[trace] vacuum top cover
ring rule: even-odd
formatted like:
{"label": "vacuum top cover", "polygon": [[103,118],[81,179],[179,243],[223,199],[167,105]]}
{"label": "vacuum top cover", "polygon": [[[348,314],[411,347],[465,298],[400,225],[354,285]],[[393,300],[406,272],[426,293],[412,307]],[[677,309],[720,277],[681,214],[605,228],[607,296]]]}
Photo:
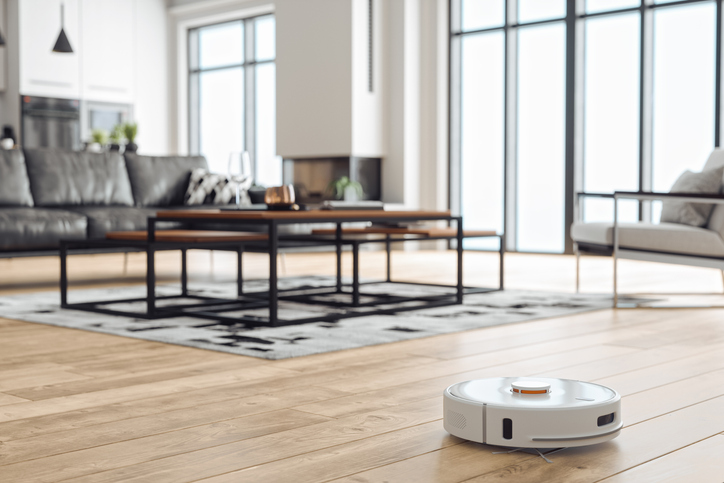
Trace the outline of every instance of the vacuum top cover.
{"label": "vacuum top cover", "polygon": [[557,409],[595,406],[606,403],[617,397],[617,392],[605,386],[587,382],[572,380],[548,378],[538,378],[502,377],[467,381],[449,386],[448,391],[451,396],[464,400],[469,403],[476,403],[494,407],[515,407],[533,409]]}

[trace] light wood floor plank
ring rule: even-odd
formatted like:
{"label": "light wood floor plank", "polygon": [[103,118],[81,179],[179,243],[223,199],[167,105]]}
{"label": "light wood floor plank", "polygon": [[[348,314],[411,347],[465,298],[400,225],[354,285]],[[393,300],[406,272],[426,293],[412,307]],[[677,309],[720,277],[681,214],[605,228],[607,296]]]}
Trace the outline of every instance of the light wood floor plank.
{"label": "light wood floor plank", "polygon": [[[436,398],[396,408],[285,431],[270,435],[190,452],[180,455],[150,460],[154,454],[146,455],[147,462],[124,467],[116,462],[108,463],[120,468],[90,475],[77,481],[152,481],[160,483],[170,481],[192,481],[199,478],[214,476],[223,473],[308,453],[319,448],[335,447],[342,444],[367,440],[374,435],[392,434],[391,439],[397,439],[400,432],[413,430],[411,434],[418,434],[415,428],[426,427],[424,434],[440,434],[439,421],[430,425],[439,418],[442,402]],[[457,438],[441,435],[452,444],[459,442]],[[432,448],[441,447],[434,442]],[[0,467],[0,477],[5,467]],[[64,455],[64,460],[71,455]]]}
{"label": "light wood floor plank", "polygon": [[[273,410],[291,408],[294,404],[339,398],[349,394],[342,392],[311,386],[282,391],[270,392],[250,396],[241,384],[226,385],[168,394],[108,405],[104,405],[0,423],[0,441],[11,441],[58,433],[66,433],[57,437],[63,438],[67,435],[69,440],[76,440],[74,444],[79,448],[85,448],[87,439],[93,440],[96,426],[118,422],[123,426],[127,420],[149,416],[162,419],[169,413],[179,410],[207,410],[210,406],[231,404],[233,415],[251,415]],[[72,444],[66,441],[66,445]]]}
{"label": "light wood floor plank", "polygon": [[601,483],[618,483],[650,481],[660,483],[695,482],[700,483],[721,483],[724,473],[721,461],[721,456],[724,452],[724,436],[717,435],[668,454],[618,474],[610,478],[603,479]]}
{"label": "light wood floor plank", "polygon": [[[153,481],[320,481],[370,482],[547,481],[664,481],[667,474],[675,481],[717,481],[716,469],[705,464],[722,450],[724,395],[724,310],[613,310],[609,309],[280,361],[265,360],[0,318],[0,481]],[[554,465],[527,454],[491,455],[495,448],[459,440],[445,433],[441,425],[441,392],[447,385],[467,379],[518,374],[584,379],[609,385],[623,393],[624,431],[610,443],[564,451],[553,456]],[[720,271],[623,261],[619,268],[623,291],[680,291],[682,279],[691,290],[721,291]],[[574,272],[573,257],[511,254],[507,257],[506,283],[512,289],[572,292]],[[144,255],[131,254],[128,276],[123,276],[121,255],[82,256],[71,259],[72,290],[100,286],[121,286],[143,282]],[[0,260],[0,295],[57,289],[57,257],[20,260]],[[455,252],[393,252],[393,276],[421,281],[455,283]],[[192,285],[234,280],[234,254],[215,253],[211,275],[208,253],[193,251],[189,256]],[[495,285],[497,255],[471,251],[465,255],[467,285]],[[287,275],[334,274],[334,256],[327,254],[287,254]],[[583,289],[606,292],[611,288],[611,260],[604,258],[583,258]],[[362,277],[384,278],[384,252],[363,252]],[[168,252],[158,257],[159,280],[177,282],[179,254]],[[266,277],[267,256],[249,253],[243,262],[247,279]],[[350,274],[352,257],[344,253],[343,272]]]}
{"label": "light wood floor plank", "polygon": [[42,471],[34,460],[0,466],[0,478],[4,481],[21,481],[29,475],[33,476],[33,481],[52,482],[134,464],[234,442],[312,425],[329,419],[292,410],[281,410],[242,418],[229,419],[215,423],[148,436],[107,445],[100,445],[93,448],[44,457],[42,461]]}
{"label": "light wood floor plank", "polygon": [[27,402],[28,400],[14,396],[8,394],[0,393],[0,406],[19,403],[23,402]]}

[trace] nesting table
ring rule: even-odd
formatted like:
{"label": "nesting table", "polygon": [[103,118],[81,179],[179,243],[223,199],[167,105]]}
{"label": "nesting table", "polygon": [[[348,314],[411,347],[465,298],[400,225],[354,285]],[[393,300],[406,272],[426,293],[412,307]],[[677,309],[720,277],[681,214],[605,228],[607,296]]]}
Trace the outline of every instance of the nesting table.
{"label": "nesting table", "polygon": [[[241,323],[251,326],[281,326],[367,315],[386,314],[407,310],[461,304],[465,294],[503,289],[503,265],[504,243],[503,236],[491,231],[463,231],[462,218],[447,211],[322,210],[305,211],[209,210],[161,211],[149,218],[147,231],[110,233],[106,239],[81,242],[65,241],[61,243],[61,306],[112,314],[99,306],[105,302],[67,304],[67,251],[77,246],[90,247],[126,247],[147,252],[147,295],[145,299],[147,306],[145,318],[158,318],[182,315],[209,319],[224,323]],[[230,250],[238,253],[237,297],[233,299],[202,297],[195,303],[156,305],[154,255],[158,250],[182,250],[182,292],[177,297],[193,298],[186,285],[186,253],[188,249]],[[432,285],[454,289],[448,293],[422,296],[398,296],[391,294],[363,294],[360,287],[376,283],[413,283],[392,281],[390,274],[390,245],[411,240],[453,240],[457,254],[457,280],[455,286],[418,283],[414,285]],[[313,290],[314,300],[298,290],[280,290],[278,286],[277,259],[280,249],[324,245],[334,247],[336,251],[336,280],[334,285]],[[500,285],[496,288],[464,287],[463,282],[463,239],[472,237],[496,237],[500,239]],[[261,251],[269,254],[269,287],[267,292],[244,293],[241,267],[243,251]],[[387,254],[387,278],[381,282],[359,280],[359,249],[361,244],[385,242]],[[279,300],[361,308],[347,312],[299,319],[283,319],[279,317]],[[292,235],[279,233],[281,225],[334,223],[332,230],[315,230],[308,234]],[[341,263],[343,246],[351,246],[353,256],[353,279],[351,284],[343,284]],[[268,306],[268,318],[223,315],[229,312]],[[432,228],[408,228],[399,224],[437,221],[446,223],[448,227]],[[169,222],[185,225],[185,230],[159,230],[158,226]],[[372,227],[352,228],[344,225],[371,221]],[[336,294],[337,301],[321,302],[320,296]],[[255,227],[255,232],[239,232],[250,227]],[[367,238],[366,235],[378,235],[384,238]],[[348,297],[348,301],[340,302],[338,297]]]}

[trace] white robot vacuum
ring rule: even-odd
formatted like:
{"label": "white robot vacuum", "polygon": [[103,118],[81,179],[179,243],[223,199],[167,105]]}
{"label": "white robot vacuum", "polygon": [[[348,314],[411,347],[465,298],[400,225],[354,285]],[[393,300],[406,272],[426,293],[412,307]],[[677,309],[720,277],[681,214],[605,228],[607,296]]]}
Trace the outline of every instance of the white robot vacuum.
{"label": "white robot vacuum", "polygon": [[444,427],[450,434],[468,440],[493,445],[521,448],[556,448],[582,446],[604,442],[617,437],[623,426],[621,415],[621,397],[615,390],[593,383],[565,379],[500,377],[474,380],[453,384],[444,391]]}

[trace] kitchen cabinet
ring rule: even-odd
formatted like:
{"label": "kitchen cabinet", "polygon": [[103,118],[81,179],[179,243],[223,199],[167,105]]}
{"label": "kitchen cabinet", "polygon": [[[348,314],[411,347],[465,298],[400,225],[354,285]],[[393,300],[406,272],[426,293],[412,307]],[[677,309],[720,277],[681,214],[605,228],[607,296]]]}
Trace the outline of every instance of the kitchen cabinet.
{"label": "kitchen cabinet", "polygon": [[[20,65],[20,94],[75,99],[80,98],[80,61],[82,54],[82,45],[80,41],[79,16],[79,0],[26,0],[18,1]],[[61,3],[64,4],[64,29],[74,53],[56,53],[52,51],[61,29]]]}
{"label": "kitchen cabinet", "polygon": [[135,69],[134,49],[135,41],[135,0],[81,0],[81,37],[84,47],[81,62],[81,96],[84,100],[123,103],[132,103],[134,99]]}

